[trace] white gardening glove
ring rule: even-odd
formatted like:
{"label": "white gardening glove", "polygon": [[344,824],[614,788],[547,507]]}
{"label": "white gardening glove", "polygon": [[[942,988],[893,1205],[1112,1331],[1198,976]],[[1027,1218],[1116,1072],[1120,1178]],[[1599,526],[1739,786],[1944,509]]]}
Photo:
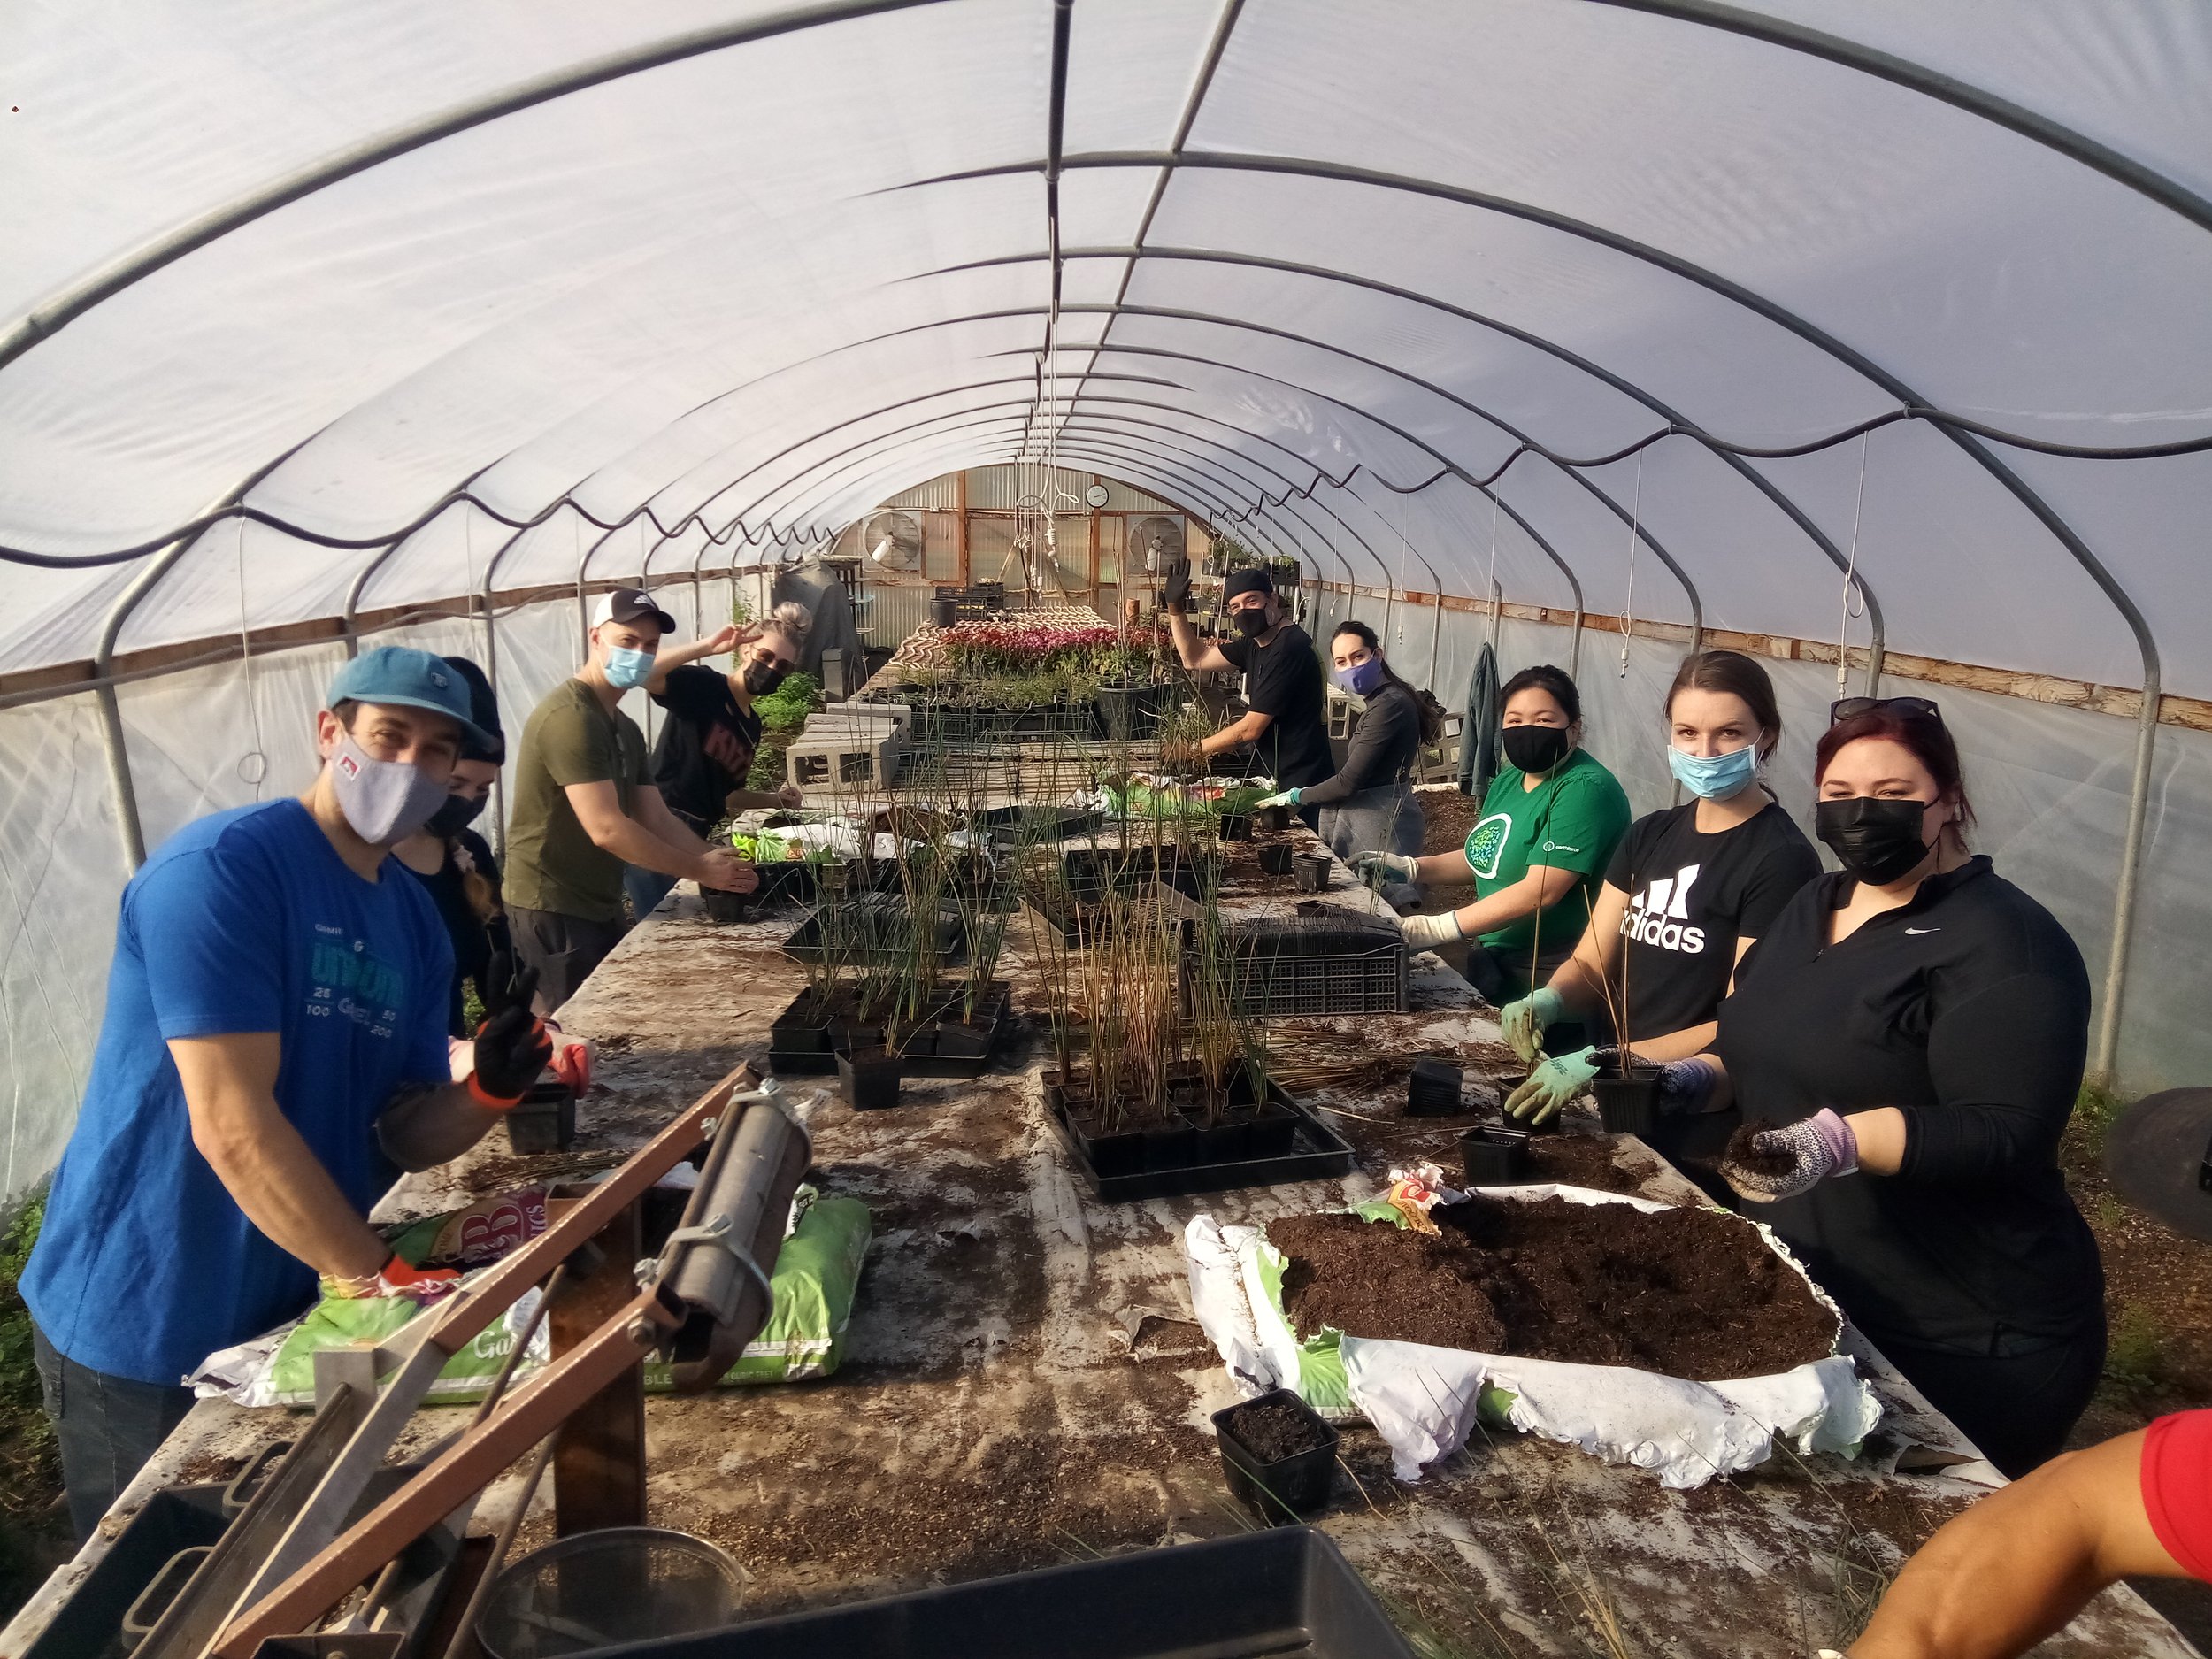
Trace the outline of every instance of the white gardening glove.
{"label": "white gardening glove", "polygon": [[1463,935],[1456,912],[1449,911],[1433,915],[1417,915],[1402,918],[1401,926],[1402,935],[1410,949],[1417,950],[1432,949],[1439,945],[1460,940]]}

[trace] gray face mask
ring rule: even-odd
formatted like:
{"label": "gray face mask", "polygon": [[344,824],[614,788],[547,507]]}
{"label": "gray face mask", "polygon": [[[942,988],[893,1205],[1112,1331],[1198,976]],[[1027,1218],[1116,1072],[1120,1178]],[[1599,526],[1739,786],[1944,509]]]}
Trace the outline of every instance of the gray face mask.
{"label": "gray face mask", "polygon": [[434,780],[411,764],[376,759],[364,750],[346,733],[330,760],[334,790],[342,814],[354,832],[373,847],[390,847],[425,826],[449,796],[447,783]]}

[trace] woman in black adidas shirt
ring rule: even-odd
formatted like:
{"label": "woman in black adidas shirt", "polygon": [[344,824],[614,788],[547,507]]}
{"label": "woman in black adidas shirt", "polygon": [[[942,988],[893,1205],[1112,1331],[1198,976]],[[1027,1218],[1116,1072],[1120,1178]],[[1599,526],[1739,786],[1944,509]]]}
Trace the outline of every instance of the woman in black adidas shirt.
{"label": "woman in black adidas shirt", "polygon": [[[1820,864],[1809,841],[1758,780],[1759,765],[1780,741],[1780,719],[1770,680],[1754,659],[1731,651],[1707,651],[1683,660],[1665,703],[1671,770],[1694,798],[1636,821],[1614,853],[1586,931],[1574,955],[1533,995],[1507,1006],[1501,1018],[1506,1037],[1525,1059],[1535,1061],[1546,1027],[1570,1020],[1614,1033],[1647,1062],[1686,1062],[1710,1046],[1717,1012],[1743,954]],[[1661,1103],[1669,1110],[1649,1133],[1655,1148],[1678,1162],[1717,1156],[1737,1119],[1730,1112],[1701,1113],[1714,1071],[1701,1063],[1670,1067]],[[1586,1047],[1546,1059],[1506,1102],[1509,1112],[1541,1123],[1589,1083],[1604,1056]]]}
{"label": "woman in black adidas shirt", "polygon": [[1779,1125],[1752,1138],[1757,1169],[1730,1159],[1721,1169],[1883,1353],[2005,1473],[2016,1476],[2055,1453],[2095,1388],[2106,1351],[2101,1272],[2094,1240],[2064,1187],[2056,1152],[2084,1076],[2090,1000],[2087,974],[2075,944],[2047,910],[1965,849],[1970,815],[1954,743],[1932,702],[1847,699],[1817,749],[1816,830],[1845,866],[1799,892],[1740,967],[1736,992],[1721,1006],[1716,1052],[1746,1118]]}

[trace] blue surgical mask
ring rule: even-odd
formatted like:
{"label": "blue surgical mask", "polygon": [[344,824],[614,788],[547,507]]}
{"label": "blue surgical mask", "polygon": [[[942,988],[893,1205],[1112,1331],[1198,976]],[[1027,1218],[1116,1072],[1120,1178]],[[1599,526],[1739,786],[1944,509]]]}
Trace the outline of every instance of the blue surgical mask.
{"label": "blue surgical mask", "polygon": [[656,660],[655,653],[624,648],[610,647],[604,672],[609,683],[620,690],[626,691],[641,685],[650,677]]}
{"label": "blue surgical mask", "polygon": [[1348,692],[1363,698],[1371,695],[1383,681],[1384,665],[1380,659],[1371,657],[1367,661],[1346,669],[1334,670],[1333,676],[1337,684]]}
{"label": "blue surgical mask", "polygon": [[1755,743],[1735,751],[1710,757],[1691,756],[1670,745],[1668,755],[1672,774],[1683,786],[1700,797],[1719,800],[1733,796],[1755,781],[1759,760]]}

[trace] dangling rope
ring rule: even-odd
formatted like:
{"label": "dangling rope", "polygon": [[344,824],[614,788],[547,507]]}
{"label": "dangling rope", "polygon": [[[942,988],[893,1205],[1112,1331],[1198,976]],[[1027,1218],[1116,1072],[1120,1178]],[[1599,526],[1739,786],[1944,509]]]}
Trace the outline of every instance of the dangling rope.
{"label": "dangling rope", "polygon": [[253,787],[257,803],[262,798],[262,785],[267,772],[267,760],[254,683],[243,568],[244,518],[239,518],[235,550],[235,567],[244,687],[254,737],[254,748],[241,757],[237,769],[241,780]]}
{"label": "dangling rope", "polygon": [[1855,560],[1862,518],[1867,465],[1867,448],[1871,434],[1862,434],[1857,488],[1847,559],[1842,590],[1838,651],[1837,687],[1839,697],[1847,691],[1847,629],[1850,619],[1864,614],[1863,597],[1855,582]]}
{"label": "dangling rope", "polygon": [[[1496,577],[1499,526],[1502,510],[1495,496],[1488,497],[1491,509],[1491,522],[1488,573],[1488,596],[1493,624],[1491,641],[1494,656],[1497,649],[1502,627],[1502,592]],[[1440,607],[1442,598],[1440,593],[1439,603]]]}
{"label": "dangling rope", "polygon": [[1633,583],[1640,526],[1642,453],[1640,449],[1636,457],[1637,465],[1632,500],[1632,515],[1629,531],[1627,580],[1624,611],[1621,615],[1621,629],[1623,642],[1620,652],[1620,677],[1624,680],[1628,672],[1630,640],[1632,634]]}

